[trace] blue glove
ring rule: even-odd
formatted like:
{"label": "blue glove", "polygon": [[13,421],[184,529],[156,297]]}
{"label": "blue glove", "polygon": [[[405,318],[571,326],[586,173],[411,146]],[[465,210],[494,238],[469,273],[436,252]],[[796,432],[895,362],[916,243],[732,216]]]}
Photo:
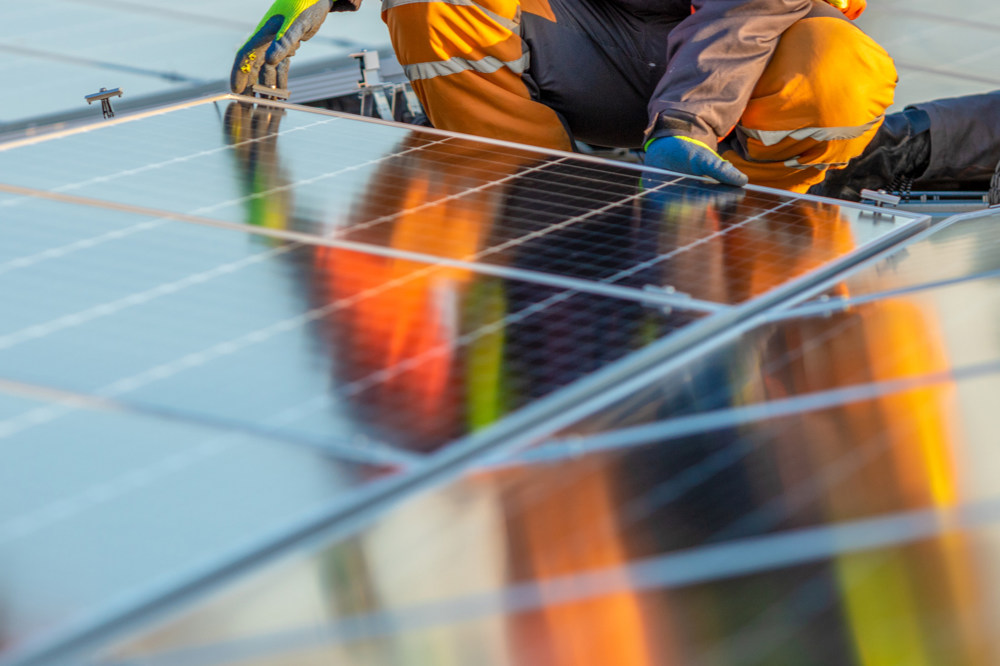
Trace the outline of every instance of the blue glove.
{"label": "blue glove", "polygon": [[276,0],[260,22],[255,31],[237,53],[231,74],[231,88],[234,93],[243,93],[255,83],[278,88],[287,88],[289,63],[287,59],[295,53],[300,43],[313,37],[321,26],[332,6],[334,0]]}
{"label": "blue glove", "polygon": [[721,158],[716,152],[700,141],[685,136],[672,136],[652,139],[646,145],[645,165],[651,166],[689,175],[709,177],[721,183],[734,186],[747,185],[748,177],[729,162]]}

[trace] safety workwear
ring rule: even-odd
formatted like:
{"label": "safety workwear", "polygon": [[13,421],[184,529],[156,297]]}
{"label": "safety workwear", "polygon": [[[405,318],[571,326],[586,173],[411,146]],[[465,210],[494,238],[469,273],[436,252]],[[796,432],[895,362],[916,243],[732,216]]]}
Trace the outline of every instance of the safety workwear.
{"label": "safety workwear", "polygon": [[809,190],[814,194],[857,201],[863,189],[901,191],[909,189],[915,179],[923,173],[927,166],[930,156],[930,122],[927,113],[909,107],[902,112],[889,115],[863,153],[849,162],[846,168],[830,172],[823,182]]}
{"label": "safety workwear", "polygon": [[682,136],[671,136],[651,140],[646,146],[645,165],[696,176],[706,176],[724,184],[736,186],[747,185],[748,177],[729,162],[723,159],[712,149],[700,141]]}
{"label": "safety workwear", "polygon": [[384,0],[382,16],[388,27],[395,53],[434,127],[555,149],[572,150],[572,140],[558,115],[551,107],[535,97],[525,76],[530,54],[522,36],[522,10],[528,11],[530,2],[515,0],[472,0],[460,2],[442,2],[430,0]]}
{"label": "safety workwear", "polygon": [[810,189],[810,193],[839,198],[858,200],[861,189],[883,189],[903,195],[911,188],[918,190],[961,190],[982,191],[989,187],[1000,152],[1000,90],[987,93],[942,99],[910,105],[902,111],[888,115],[872,141],[859,156],[851,160],[843,170],[831,171],[822,183]]}
{"label": "safety workwear", "polygon": [[875,135],[894,96],[896,73],[893,61],[882,47],[826,5],[816,3],[834,15],[811,17],[801,20],[783,34],[769,64],[756,83],[732,136],[720,146],[719,153],[747,175],[752,183],[799,192],[823,180],[828,170],[842,167],[862,152]]}
{"label": "safety workwear", "polygon": [[686,135],[713,150],[735,127],[749,131],[716,150],[754,183],[801,192],[822,179],[829,166],[842,165],[861,152],[876,130],[891,99],[897,76],[890,56],[830,4],[808,0],[751,0],[695,3],[685,0],[649,4],[647,0],[465,0],[459,3],[424,0],[385,0],[382,11],[397,54],[435,127],[546,147],[568,149],[572,139],[595,145],[640,148],[652,138]]}
{"label": "safety workwear", "polygon": [[244,93],[249,87],[258,82],[269,87],[286,88],[289,64],[287,59],[295,53],[300,43],[314,36],[333,7],[333,0],[276,0],[264,16],[251,36],[238,51],[233,66],[230,83],[233,93]]}

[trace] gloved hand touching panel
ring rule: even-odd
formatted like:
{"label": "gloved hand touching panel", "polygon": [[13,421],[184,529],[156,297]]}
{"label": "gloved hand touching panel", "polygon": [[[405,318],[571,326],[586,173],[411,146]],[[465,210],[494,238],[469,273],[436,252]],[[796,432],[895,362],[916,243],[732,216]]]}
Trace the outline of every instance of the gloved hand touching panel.
{"label": "gloved hand touching panel", "polygon": [[313,37],[321,26],[332,6],[334,0],[276,0],[259,23],[255,31],[239,50],[235,59],[230,80],[232,92],[243,93],[255,83],[278,88],[287,88],[289,63],[288,58],[294,55],[300,43]]}
{"label": "gloved hand touching panel", "polygon": [[713,150],[701,141],[682,136],[671,136],[651,139],[646,145],[645,165],[696,176],[706,176],[724,184],[735,186],[747,185],[748,177],[729,162],[723,159]]}

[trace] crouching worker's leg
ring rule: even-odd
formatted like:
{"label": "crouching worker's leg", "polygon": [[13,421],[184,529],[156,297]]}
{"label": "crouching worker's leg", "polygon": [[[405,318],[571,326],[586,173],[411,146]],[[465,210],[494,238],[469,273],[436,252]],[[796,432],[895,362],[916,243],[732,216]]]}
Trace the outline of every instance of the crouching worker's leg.
{"label": "crouching worker's leg", "polygon": [[823,179],[828,169],[842,167],[863,151],[882,123],[885,110],[893,101],[896,73],[892,60],[880,46],[848,21],[832,17],[814,17],[801,20],[783,34],[773,57],[755,88],[738,126],[726,143],[729,148],[722,155],[750,177],[750,183],[801,192]]}
{"label": "crouching worker's leg", "polygon": [[852,160],[845,169],[829,173],[823,182],[811,189],[811,193],[853,200],[859,200],[861,189],[884,190],[903,193],[910,188],[921,190],[987,190],[1000,156],[1000,90],[989,93],[937,100],[910,106],[900,112],[889,114],[873,140],[859,157]]}
{"label": "crouching worker's leg", "polygon": [[383,6],[383,18],[389,28],[394,50],[424,107],[433,127],[557,149],[571,150],[570,139],[557,114],[546,106],[534,100],[521,77],[528,64],[528,55],[520,35],[520,0],[387,0]]}

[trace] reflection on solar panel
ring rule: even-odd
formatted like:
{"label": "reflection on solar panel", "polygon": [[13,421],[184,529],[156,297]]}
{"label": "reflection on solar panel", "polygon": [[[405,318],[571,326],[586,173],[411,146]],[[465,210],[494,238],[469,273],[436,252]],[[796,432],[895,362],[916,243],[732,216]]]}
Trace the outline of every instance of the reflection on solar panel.
{"label": "reflection on solar panel", "polygon": [[[411,500],[353,538],[333,541],[304,560],[278,565],[104,655],[103,664],[305,664],[324,659],[354,663],[445,661],[487,663],[992,664],[1000,654],[992,621],[996,598],[992,567],[1000,505],[996,494],[995,397],[1000,389],[1000,301],[993,255],[995,213],[987,212],[939,229],[895,251],[845,283],[869,285],[872,300],[846,309],[841,302],[808,303],[773,317],[743,335],[721,335],[718,345],[544,443],[477,469],[456,482]],[[930,247],[954,248],[938,257],[949,274],[966,269],[965,279],[917,284],[903,293],[878,288],[918,274]],[[267,618],[246,609],[271,608]]]}
{"label": "reflection on solar panel", "polygon": [[[693,413],[682,401],[663,409],[627,397],[677,370],[717,392],[711,410],[751,402],[755,384],[740,381],[735,368],[764,372],[774,336],[758,335],[760,318],[809,298],[850,267],[924,228],[925,219],[755,189],[735,190],[578,156],[540,151],[426,130],[220,98],[69,133],[0,146],[0,275],[11,287],[0,292],[0,437],[17,481],[0,490],[0,598],[5,656],[14,663],[80,661],[115,635],[257,564],[322,537],[334,543],[304,566],[282,571],[273,589],[287,590],[294,613],[275,613],[253,600],[272,580],[241,589],[238,614],[229,595],[175,625],[115,654],[124,656],[239,640],[190,657],[165,654],[166,663],[228,663],[237,655],[293,664],[289,653],[317,650],[323,659],[363,639],[378,639],[368,660],[383,664],[391,651],[425,653],[394,634],[445,628],[434,654],[472,647],[498,662],[525,663],[552,651],[614,663],[608,651],[556,644],[610,621],[618,648],[644,655],[641,593],[619,587],[642,570],[644,558],[706,543],[704,535],[747,513],[752,473],[725,486],[736,504],[700,490],[696,497],[731,506],[718,519],[677,514],[674,536],[619,540],[615,517],[631,511],[669,518],[645,494],[708,455],[735,456],[728,447],[684,447],[676,460],[646,449],[589,456],[560,440],[521,450],[559,431],[596,433],[623,411],[654,419]],[[734,366],[715,365],[705,345],[746,332]],[[564,604],[596,594],[614,600],[590,616]],[[626,493],[608,472],[638,480]],[[571,577],[592,570],[596,577],[581,589]],[[817,569],[802,578],[830,587]],[[431,493],[387,509],[422,489]]]}

